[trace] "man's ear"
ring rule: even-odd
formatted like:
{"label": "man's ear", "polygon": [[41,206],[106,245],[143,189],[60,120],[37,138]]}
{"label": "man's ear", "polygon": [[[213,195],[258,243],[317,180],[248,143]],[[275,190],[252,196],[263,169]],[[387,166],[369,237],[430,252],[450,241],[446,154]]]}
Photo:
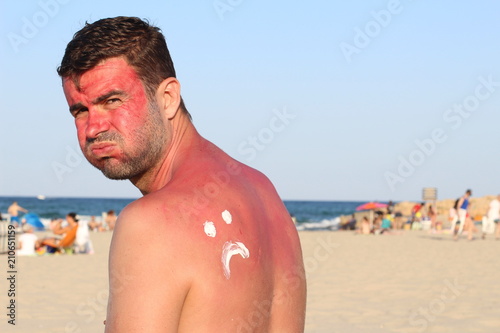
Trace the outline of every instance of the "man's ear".
{"label": "man's ear", "polygon": [[178,80],[173,77],[169,77],[162,81],[159,86],[157,90],[156,97],[160,108],[163,114],[165,114],[169,120],[174,118],[180,106],[181,100],[180,88],[180,84]]}

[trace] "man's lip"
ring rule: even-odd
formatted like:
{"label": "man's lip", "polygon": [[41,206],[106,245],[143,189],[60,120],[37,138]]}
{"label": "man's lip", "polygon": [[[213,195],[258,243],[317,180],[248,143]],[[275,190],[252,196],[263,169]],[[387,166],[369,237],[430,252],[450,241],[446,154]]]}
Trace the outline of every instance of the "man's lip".
{"label": "man's lip", "polygon": [[104,156],[108,155],[114,150],[115,146],[115,144],[110,142],[101,142],[97,143],[91,144],[90,149],[94,155],[99,156]]}

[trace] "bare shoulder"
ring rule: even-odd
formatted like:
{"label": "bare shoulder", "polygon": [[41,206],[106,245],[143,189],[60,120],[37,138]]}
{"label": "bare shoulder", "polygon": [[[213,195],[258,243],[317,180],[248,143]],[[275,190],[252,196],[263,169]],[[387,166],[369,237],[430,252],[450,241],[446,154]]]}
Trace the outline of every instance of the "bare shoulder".
{"label": "bare shoulder", "polygon": [[[110,332],[124,331],[171,332],[176,332],[179,324],[183,303],[190,289],[192,273],[189,269],[189,265],[180,270],[181,264],[189,254],[181,249],[186,240],[182,236],[183,231],[178,220],[168,208],[168,196],[163,203],[160,196],[154,195],[144,197],[127,206],[120,214],[114,232],[110,250],[109,270],[110,288],[110,298],[107,317],[106,330]],[[153,307],[148,305],[157,304]]]}
{"label": "bare shoulder", "polygon": [[[179,245],[185,241],[184,236],[189,234],[188,213],[183,211],[183,205],[181,204],[184,200],[183,195],[170,191],[159,191],[143,197],[128,205],[120,214],[117,220],[112,242],[112,250],[114,245],[119,246],[123,245],[127,247],[126,253],[132,252],[136,255],[140,254],[145,257],[144,260],[147,263],[152,260],[156,260],[160,259],[164,262],[174,264],[179,255],[175,256],[170,255],[172,252],[179,253]],[[120,251],[119,256],[124,258],[124,253]]]}

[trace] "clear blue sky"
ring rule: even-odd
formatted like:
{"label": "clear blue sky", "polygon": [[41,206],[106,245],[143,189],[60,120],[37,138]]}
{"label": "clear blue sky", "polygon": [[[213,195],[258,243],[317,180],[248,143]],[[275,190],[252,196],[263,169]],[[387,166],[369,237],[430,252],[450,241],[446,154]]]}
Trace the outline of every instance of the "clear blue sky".
{"label": "clear blue sky", "polygon": [[108,180],[86,162],[79,153],[73,121],[68,111],[56,70],[71,36],[87,21],[122,15],[144,17],[161,28],[166,36],[182,87],[182,94],[200,132],[235,158],[264,172],[274,183],[283,199],[326,200],[420,200],[422,187],[438,187],[439,198],[455,198],[470,187],[477,196],[500,193],[499,161],[500,123],[500,44],[498,40],[500,1],[461,2],[453,1],[276,1],[251,0],[161,1],[100,1],[56,0],[24,1],[6,0],[0,4],[0,58],[1,162],[0,195],[103,197],[139,197],[139,192],[129,182]]}

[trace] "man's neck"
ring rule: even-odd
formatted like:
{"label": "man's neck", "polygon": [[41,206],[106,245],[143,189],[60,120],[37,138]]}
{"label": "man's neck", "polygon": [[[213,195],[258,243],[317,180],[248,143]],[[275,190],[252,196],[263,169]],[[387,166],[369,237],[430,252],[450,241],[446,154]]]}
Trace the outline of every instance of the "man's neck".
{"label": "man's neck", "polygon": [[163,157],[156,166],[149,170],[144,174],[136,178],[131,179],[131,182],[140,190],[143,195],[156,191],[162,188],[170,182],[179,166],[184,158],[186,148],[196,144],[201,138],[191,122],[185,114],[181,114],[170,121],[171,127],[171,132],[168,138],[168,145],[163,153]]}

